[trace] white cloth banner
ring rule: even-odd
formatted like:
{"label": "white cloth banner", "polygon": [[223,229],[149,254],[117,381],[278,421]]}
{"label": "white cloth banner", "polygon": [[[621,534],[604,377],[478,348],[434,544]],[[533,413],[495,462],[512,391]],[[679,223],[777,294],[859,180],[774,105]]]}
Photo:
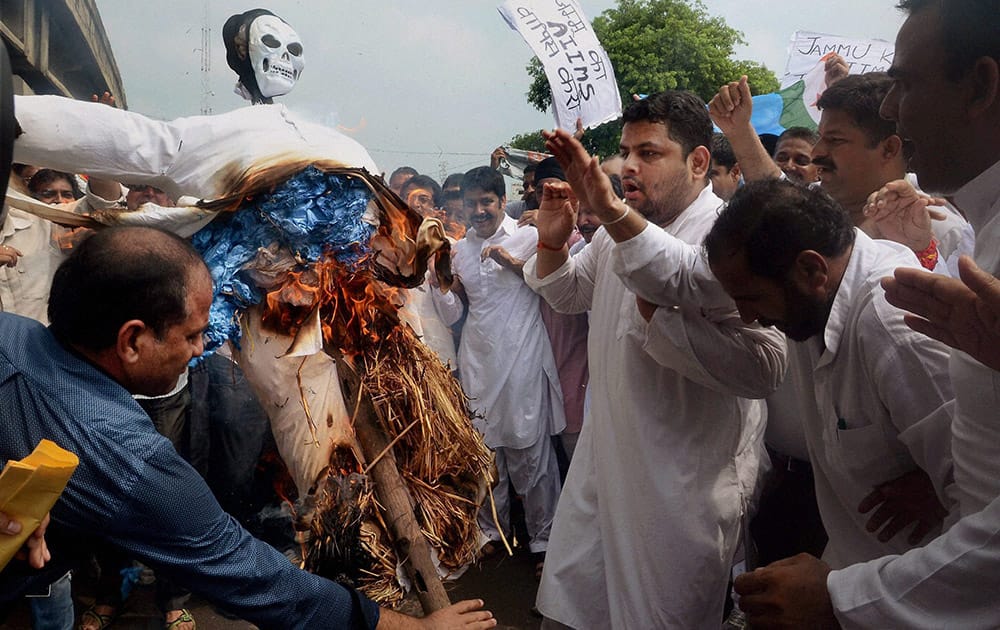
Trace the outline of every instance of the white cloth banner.
{"label": "white cloth banner", "polygon": [[503,146],[506,155],[501,158],[497,170],[503,174],[522,181],[524,177],[524,168],[531,164],[536,164],[546,158],[550,157],[550,154],[523,150],[514,148],[510,146]]}
{"label": "white cloth banner", "polygon": [[497,8],[511,28],[519,32],[542,63],[551,88],[557,126],[570,131],[575,131],[577,118],[581,119],[585,129],[615,120],[621,116],[621,99],[614,72],[608,57],[577,0],[508,0]]}
{"label": "white cloth banner", "polygon": [[841,55],[848,64],[851,74],[857,74],[878,71],[887,71],[893,61],[894,49],[893,43],[878,39],[868,40],[853,39],[839,36],[797,30],[792,36],[789,48],[789,53],[785,74],[781,81],[781,88],[785,88],[804,78],[826,54],[833,53]]}

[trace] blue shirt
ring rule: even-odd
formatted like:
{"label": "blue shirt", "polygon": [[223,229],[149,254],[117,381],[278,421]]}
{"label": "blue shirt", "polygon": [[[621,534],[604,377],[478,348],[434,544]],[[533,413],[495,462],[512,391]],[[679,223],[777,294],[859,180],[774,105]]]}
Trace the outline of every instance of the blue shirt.
{"label": "blue shirt", "polygon": [[202,478],[178,455],[169,441],[156,432],[149,417],[122,386],[84,359],[63,347],[47,328],[32,320],[9,314],[0,314],[0,463],[27,456],[44,437],[79,456],[80,465],[50,514],[55,524],[100,537],[201,595],[264,628],[374,628],[379,618],[378,605],[355,592],[294,567],[279,551],[252,537],[220,507]]}

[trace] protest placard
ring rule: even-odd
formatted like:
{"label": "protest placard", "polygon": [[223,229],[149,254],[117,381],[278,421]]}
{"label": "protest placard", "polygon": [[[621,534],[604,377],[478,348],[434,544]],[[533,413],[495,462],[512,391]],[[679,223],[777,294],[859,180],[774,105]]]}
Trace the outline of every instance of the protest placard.
{"label": "protest placard", "polygon": [[894,44],[883,40],[874,39],[866,40],[805,31],[796,31],[791,38],[785,74],[781,81],[781,87],[786,88],[804,78],[826,54],[835,53],[843,57],[848,64],[850,74],[856,74],[878,71],[887,71],[891,65],[894,53]]}
{"label": "protest placard", "polygon": [[554,111],[557,126],[570,131],[575,129],[579,118],[585,128],[591,128],[621,117],[621,99],[611,63],[577,0],[508,0],[497,8],[510,27],[520,33],[541,62],[552,90]]}

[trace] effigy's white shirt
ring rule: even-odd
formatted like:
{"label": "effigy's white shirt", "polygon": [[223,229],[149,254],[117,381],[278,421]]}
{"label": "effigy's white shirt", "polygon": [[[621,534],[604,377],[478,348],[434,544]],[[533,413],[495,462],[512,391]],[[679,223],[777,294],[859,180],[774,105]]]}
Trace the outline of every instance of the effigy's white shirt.
{"label": "effigy's white shirt", "polygon": [[187,194],[207,201],[228,193],[234,177],[243,173],[247,168],[279,158],[297,159],[334,160],[350,167],[365,167],[375,176],[380,171],[361,144],[334,129],[307,121],[280,104],[246,107],[222,114],[179,118],[172,121],[156,121],[145,116],[100,104],[52,96],[15,96],[16,117],[24,132],[15,143],[15,160],[26,164],[39,164],[68,172],[79,172],[115,181],[147,183],[162,189],[175,200]]}
{"label": "effigy's white shirt", "polygon": [[423,284],[406,291],[406,309],[400,311],[401,320],[410,326],[423,343],[433,350],[443,364],[450,365],[452,370],[457,369],[457,358],[454,339],[451,329],[445,322],[431,293],[440,290],[431,286],[426,280]]}

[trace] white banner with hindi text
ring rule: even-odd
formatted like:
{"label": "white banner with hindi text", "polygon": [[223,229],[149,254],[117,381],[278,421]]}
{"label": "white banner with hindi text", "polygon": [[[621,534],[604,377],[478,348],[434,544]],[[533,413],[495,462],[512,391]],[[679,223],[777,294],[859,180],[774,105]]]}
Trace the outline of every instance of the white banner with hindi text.
{"label": "white banner with hindi text", "polygon": [[511,28],[519,32],[542,63],[551,88],[557,127],[571,131],[575,130],[577,118],[581,119],[584,127],[589,129],[621,117],[621,100],[613,68],[605,52],[577,0],[508,0],[497,8]]}

